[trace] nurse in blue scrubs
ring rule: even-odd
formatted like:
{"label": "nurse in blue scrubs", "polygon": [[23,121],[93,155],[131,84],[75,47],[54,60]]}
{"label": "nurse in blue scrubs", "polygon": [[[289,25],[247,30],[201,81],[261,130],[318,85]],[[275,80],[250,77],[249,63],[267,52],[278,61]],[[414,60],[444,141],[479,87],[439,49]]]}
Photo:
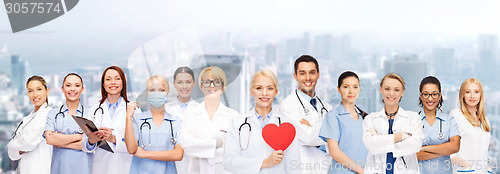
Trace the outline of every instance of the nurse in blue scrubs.
{"label": "nurse in blue scrubs", "polygon": [[[62,91],[66,99],[65,103],[61,106],[57,106],[48,113],[44,135],[46,139],[47,144],[54,146],[53,151],[51,167],[51,174],[65,174],[69,173],[78,174],[91,174],[93,154],[82,151],[81,143],[83,132],[71,116],[79,116],[89,119],[88,115],[89,110],[80,103],[80,96],[84,90],[82,77],[75,73],[70,73],[64,78],[63,82]],[[102,136],[98,137],[102,139],[106,137]],[[97,130],[96,133],[100,133]]]}
{"label": "nurse in blue scrubs", "polygon": [[425,137],[422,145],[422,149],[417,154],[417,156],[421,170],[421,173],[430,174],[440,174],[453,173],[452,168],[452,164],[450,160],[450,155],[459,151],[460,143],[460,137],[458,127],[454,117],[448,115],[441,112],[441,107],[443,101],[441,91],[441,85],[438,79],[432,76],[428,76],[423,79],[420,84],[420,92],[419,105],[424,109],[419,112],[424,128]]}
{"label": "nurse in blue scrubs", "polygon": [[166,112],[165,109],[166,98],[168,94],[169,86],[167,79],[159,75],[151,76],[147,81],[147,99],[151,109],[140,113],[134,114],[138,102],[133,101],[128,104],[127,108],[127,112],[125,136],[125,142],[129,153],[134,155],[129,173],[133,174],[152,173],[158,174],[169,173],[177,173],[174,161],[181,161],[184,152],[180,143],[179,135],[181,127],[181,121],[179,117]]}
{"label": "nurse in blue scrubs", "polygon": [[363,166],[368,152],[363,143],[362,137],[363,135],[363,120],[367,113],[359,109],[355,104],[357,98],[360,90],[359,78],[354,72],[346,71],[339,76],[338,81],[338,92],[341,94],[342,102],[336,106],[334,110],[328,113],[323,122],[319,135],[322,138],[327,141],[330,154],[333,158],[333,162],[329,169],[329,173],[363,173]]}

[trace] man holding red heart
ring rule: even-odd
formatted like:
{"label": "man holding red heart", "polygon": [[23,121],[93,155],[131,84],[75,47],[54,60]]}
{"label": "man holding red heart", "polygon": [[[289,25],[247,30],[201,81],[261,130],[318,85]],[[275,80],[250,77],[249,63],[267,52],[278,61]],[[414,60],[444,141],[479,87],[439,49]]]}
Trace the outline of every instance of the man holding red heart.
{"label": "man holding red heart", "polygon": [[319,134],[323,119],[327,112],[332,110],[332,106],[321,100],[315,90],[317,82],[320,76],[319,65],[316,59],[308,55],[303,55],[296,60],[294,66],[294,77],[298,84],[298,89],[295,90],[280,103],[280,111],[281,115],[295,125],[299,147],[299,151],[300,159],[295,166],[297,170],[301,170],[305,173],[327,173],[332,159],[326,151],[326,142],[319,138]]}

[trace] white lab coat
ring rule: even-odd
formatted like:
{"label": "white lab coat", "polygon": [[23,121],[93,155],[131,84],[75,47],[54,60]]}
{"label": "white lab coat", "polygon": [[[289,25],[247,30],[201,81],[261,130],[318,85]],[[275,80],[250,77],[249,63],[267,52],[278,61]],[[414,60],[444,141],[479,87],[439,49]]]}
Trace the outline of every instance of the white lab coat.
{"label": "white lab coat", "polygon": [[[93,119],[94,124],[98,127],[105,127],[115,129],[111,132],[115,135],[116,140],[116,144],[109,142],[108,143],[114,152],[114,153],[109,152],[101,148],[96,147],[91,151],[95,152],[93,161],[93,165],[92,174],[118,174],[129,173],[132,157],[128,152],[124,141],[123,141],[125,132],[126,112],[126,103],[124,99],[120,98],[120,103],[116,109],[113,117],[111,120],[109,113],[108,107],[104,101],[101,106],[105,114],[101,114],[101,109],[97,110],[99,107],[99,101],[91,107],[89,113],[89,118]],[[86,142],[88,141],[88,137],[84,136],[82,143],[82,147],[83,151],[88,152],[92,152],[86,148]],[[95,117],[93,116],[95,111]]]}
{"label": "white lab coat", "polygon": [[184,149],[185,154],[189,157],[188,168],[188,174],[195,174],[201,173],[206,174],[217,174],[230,173],[223,169],[223,163],[224,145],[220,148],[216,149],[216,140],[219,138],[225,139],[233,118],[240,117],[240,114],[236,111],[227,107],[222,103],[220,103],[211,121],[205,108],[205,101],[196,107],[186,111],[182,117],[183,121],[181,136],[181,143]]}
{"label": "white lab coat", "polygon": [[[165,108],[167,112],[173,115],[179,116],[182,117],[184,113],[181,108],[178,99],[174,101],[172,101],[167,103]],[[184,153],[183,158],[181,161],[175,161],[176,169],[177,169],[177,173],[182,174],[188,174],[188,167],[189,157],[187,157]],[[186,111],[196,107],[200,104],[192,99],[190,99],[187,104],[187,106]]]}
{"label": "white lab coat", "polygon": [[[386,174],[386,165],[387,153],[392,152],[394,157],[397,158],[394,164],[394,174],[410,173],[413,174],[419,173],[419,168],[416,153],[420,151],[424,137],[423,126],[420,117],[416,112],[406,111],[401,108],[399,108],[398,112],[394,119],[392,130],[393,134],[388,134],[389,128],[389,123],[383,108],[381,111],[369,114],[365,119],[363,123],[363,141],[369,152],[367,158],[364,173],[367,174],[371,173]],[[395,134],[400,132],[411,133],[411,137],[403,141],[394,144],[394,134]],[[367,130],[374,129],[377,134],[372,134]]]}
{"label": "white lab coat", "polygon": [[[488,156],[488,149],[490,141],[491,136],[490,132],[483,131],[482,127],[473,127],[470,123],[465,117],[462,113],[460,109],[455,109],[450,112],[450,116],[454,117],[457,123],[461,137],[460,144],[460,148],[458,152],[449,156],[452,158],[457,156],[467,161],[471,164],[471,167],[460,167],[454,164],[453,167],[453,173],[463,173],[459,171],[467,171],[465,173],[470,174],[481,174],[486,173],[492,169],[487,164]],[[490,123],[488,119],[487,118],[487,122]]]}
{"label": "white lab coat", "polygon": [[[263,161],[271,155],[275,150],[268,145],[264,140],[262,136],[262,129],[258,119],[255,114],[255,109],[253,109],[243,117],[238,117],[233,119],[232,126],[228,133],[226,140],[224,159],[224,166],[226,170],[235,173],[246,173],[253,174],[257,173],[264,174],[276,174],[299,173],[301,172],[292,166],[293,163],[299,160],[298,148],[296,138],[292,143],[284,152],[284,157],[281,163],[270,168],[260,169]],[[273,123],[279,126],[279,111],[273,109],[272,115],[269,119],[269,123]],[[245,123],[246,117],[252,131],[248,132],[250,127],[247,125],[241,127],[241,133],[239,130],[241,125]],[[281,123],[290,122],[282,118],[281,118]]]}
{"label": "white lab coat", "polygon": [[[53,109],[44,103],[35,114],[34,110],[28,116],[24,117],[22,123],[17,130],[16,135],[7,145],[9,158],[14,161],[19,160],[17,171],[17,173],[28,174],[32,173],[41,174],[49,174],[50,172],[52,153],[52,146],[48,145],[42,135],[45,129],[46,121],[48,112]],[[19,151],[24,151],[23,155],[19,155]]]}
{"label": "white lab coat", "polygon": [[[317,146],[327,145],[327,143],[320,138],[319,135],[323,120],[327,112],[320,113],[322,108],[325,107],[329,112],[334,108],[323,100],[324,107],[320,101],[317,101],[317,112],[310,103],[310,102],[298,94],[305,108],[309,109],[309,115],[306,115],[302,106],[294,90],[294,92],[281,101],[279,108],[281,116],[287,120],[290,120],[296,129],[299,147],[300,163],[298,163],[297,168],[303,171],[303,173],[327,173],[331,163],[332,163],[332,159],[330,155],[317,148]],[[303,118],[309,122],[311,126],[307,126],[300,123]]]}

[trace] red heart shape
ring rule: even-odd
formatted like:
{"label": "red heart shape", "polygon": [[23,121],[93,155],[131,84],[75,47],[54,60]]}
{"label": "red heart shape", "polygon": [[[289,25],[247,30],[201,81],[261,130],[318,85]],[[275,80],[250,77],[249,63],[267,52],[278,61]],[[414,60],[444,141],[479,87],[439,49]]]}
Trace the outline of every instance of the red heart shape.
{"label": "red heart shape", "polygon": [[296,132],[295,127],[291,124],[287,122],[282,124],[279,127],[275,124],[268,124],[263,128],[262,133],[263,138],[267,144],[275,150],[283,150],[287,149],[294,139],[296,134]]}

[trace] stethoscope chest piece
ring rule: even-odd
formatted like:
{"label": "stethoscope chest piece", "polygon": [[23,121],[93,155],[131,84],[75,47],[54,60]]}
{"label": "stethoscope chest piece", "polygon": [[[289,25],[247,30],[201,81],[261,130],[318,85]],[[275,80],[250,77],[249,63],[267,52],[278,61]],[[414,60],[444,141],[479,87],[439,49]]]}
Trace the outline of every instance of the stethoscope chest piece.
{"label": "stethoscope chest piece", "polygon": [[170,140],[170,141],[174,146],[176,144],[176,140],[173,136]]}
{"label": "stethoscope chest piece", "polygon": [[443,138],[444,140],[444,136],[442,132],[441,131],[438,135],[438,139],[442,140]]}
{"label": "stethoscope chest piece", "polygon": [[304,107],[304,112],[306,116],[309,115],[309,109],[305,108]]}

